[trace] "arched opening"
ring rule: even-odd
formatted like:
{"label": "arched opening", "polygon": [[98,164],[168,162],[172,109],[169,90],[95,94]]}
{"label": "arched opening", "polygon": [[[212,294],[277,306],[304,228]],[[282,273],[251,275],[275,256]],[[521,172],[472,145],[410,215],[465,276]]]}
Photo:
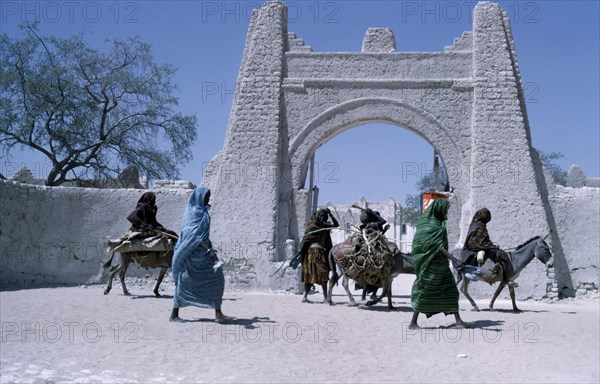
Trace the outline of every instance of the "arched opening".
{"label": "arched opening", "polygon": [[[302,200],[307,198],[303,193],[296,194],[296,209],[298,232],[302,231],[303,226],[308,220],[311,211],[316,210],[315,201],[309,180],[312,156],[322,147],[331,141],[333,146],[336,141],[332,139],[345,132],[367,130],[374,123],[382,125],[394,135],[404,134],[424,144],[423,161],[398,160],[405,163],[405,174],[409,171],[408,167],[410,162],[410,172],[419,175],[427,169],[433,170],[433,148],[443,160],[446,168],[459,170],[469,152],[459,145],[461,138],[451,131],[439,120],[429,112],[401,101],[387,98],[361,98],[342,103],[325,110],[305,125],[290,141],[290,155],[292,170],[292,186],[295,191],[307,190],[308,199],[303,204]],[[462,196],[466,196],[466,183],[457,183],[453,198],[455,202],[450,208],[457,213],[461,204]],[[339,166],[332,162],[326,161],[320,165],[327,174],[322,173],[320,177],[331,178],[327,181],[333,181],[332,174]],[[355,144],[347,149],[358,154],[361,147]],[[402,224],[400,222],[394,236],[401,238]],[[453,172],[448,172],[451,185],[455,176]],[[349,197],[348,200],[361,198],[358,190],[355,197]],[[386,140],[384,133],[383,140],[388,144],[395,140]],[[371,137],[368,136],[361,141],[369,142]],[[402,164],[394,170],[402,172]],[[388,211],[393,208],[380,206]],[[348,221],[355,221],[355,218],[348,217]],[[397,142],[402,142],[402,138],[396,138]],[[322,198],[317,202],[326,203]],[[420,162],[426,165],[413,165]],[[394,196],[386,196],[385,200]],[[395,203],[402,204],[403,200]],[[362,126],[366,128],[354,129]],[[458,218],[460,214],[452,216]],[[353,196],[356,192],[350,192]]]}
{"label": "arched opening", "polygon": [[[350,204],[362,196],[370,200],[381,201],[391,198],[404,200],[404,195],[418,193],[418,188],[414,185],[420,180],[433,172],[434,148],[429,142],[406,128],[386,123],[366,123],[342,132],[322,143],[314,154],[314,184],[320,188],[319,202],[323,203],[330,201],[342,204]],[[310,172],[307,171],[305,186],[309,185]]]}
{"label": "arched opening", "polygon": [[339,134],[354,127],[371,123],[386,123],[409,130],[429,142],[445,160],[447,165],[454,163],[460,164],[465,154],[465,148],[461,149],[458,143],[459,138],[455,133],[451,133],[443,124],[428,112],[396,100],[384,98],[364,98],[342,103],[324,111],[306,124],[295,137],[290,140],[290,148],[289,152],[292,166],[292,182],[295,189],[302,188],[306,179],[307,169],[306,165],[311,156],[321,146]]}
{"label": "arched opening", "polygon": [[416,222],[418,218],[422,190],[432,190],[443,191],[448,185],[442,161],[431,144],[413,131],[395,124],[370,122],[342,130],[324,140],[313,153],[305,165],[306,169],[305,188],[312,190],[310,206],[312,210],[322,207],[327,207],[334,212],[340,223],[340,229],[331,232],[334,243],[341,242],[355,230],[359,223],[360,210],[351,206],[368,207],[381,213],[390,226],[386,235],[397,243],[402,251],[410,252]]}

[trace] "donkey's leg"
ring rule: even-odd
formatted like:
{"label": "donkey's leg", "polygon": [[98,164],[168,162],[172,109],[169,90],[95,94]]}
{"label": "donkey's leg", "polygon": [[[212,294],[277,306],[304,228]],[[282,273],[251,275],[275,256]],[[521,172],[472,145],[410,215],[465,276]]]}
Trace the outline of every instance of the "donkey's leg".
{"label": "donkey's leg", "polygon": [[125,280],[125,275],[132,258],[132,256],[124,254],[122,254],[121,253],[122,265],[119,272],[119,277],[121,282],[124,295],[129,296],[130,296],[130,294],[127,289],[126,287]]}
{"label": "donkey's leg", "polygon": [[161,271],[160,271],[156,285],[154,289],[154,293],[156,297],[160,297],[161,296],[159,292],[159,287],[168,269],[167,267],[161,267]]}
{"label": "donkey's leg", "polygon": [[350,291],[348,286],[349,280],[349,279],[345,273],[342,280],[342,285],[344,288],[349,298],[350,302],[348,305],[349,306],[357,306],[358,304],[355,300]]}
{"label": "donkey's leg", "polygon": [[376,296],[374,299],[371,299],[364,304],[367,306],[372,306],[380,302],[386,294],[387,292],[387,285],[385,281],[383,281],[383,287],[381,296],[379,297]]}
{"label": "donkey's leg", "polygon": [[371,299],[375,299],[377,296],[377,292],[378,288],[377,286],[373,286],[373,292],[372,292],[370,297]]}
{"label": "donkey's leg", "polygon": [[473,306],[473,310],[475,311],[479,311],[479,309],[477,305],[473,299],[471,297],[468,292],[469,279],[463,278],[462,280],[461,291],[471,304]]}
{"label": "donkey's leg", "polygon": [[392,281],[394,281],[390,278],[387,284],[389,286],[387,294],[388,302],[388,309],[392,310],[395,309],[392,302]]}
{"label": "donkey's leg", "polygon": [[323,291],[324,299],[322,303],[324,304],[328,302],[327,289],[327,281],[323,282],[321,284]]}
{"label": "donkey's leg", "polygon": [[509,289],[509,293],[511,298],[513,309],[514,312],[521,312],[521,310],[517,308],[516,304],[514,288],[513,284],[508,284]]}
{"label": "donkey's leg", "polygon": [[121,266],[119,266],[110,270],[107,287],[106,288],[104,291],[104,293],[105,295],[109,293],[110,292],[112,288],[112,284],[113,280],[115,274],[120,270]]}
{"label": "donkey's leg", "polygon": [[366,296],[369,291],[371,291],[370,299],[374,299],[377,298],[377,292],[378,288],[376,285],[372,285],[366,284],[363,286],[361,300],[364,302],[366,300]]}
{"label": "donkey's leg", "polygon": [[388,298],[388,306],[389,310],[394,308],[392,304],[391,293],[391,281],[385,280],[381,283],[383,283],[382,293],[381,296],[374,298],[376,299],[369,300],[366,304],[367,306],[371,306],[376,304],[383,300],[383,298],[387,296]]}
{"label": "donkey's leg", "polygon": [[336,278],[333,274],[329,281],[328,291],[328,303],[333,306],[334,304],[332,300],[332,293]]}
{"label": "donkey's leg", "polygon": [[499,295],[506,285],[506,283],[502,281],[501,281],[498,288],[497,289],[493,296],[491,302],[490,300],[489,309],[492,310],[493,310],[493,306],[496,299]]}
{"label": "donkey's leg", "polygon": [[305,283],[304,286],[304,294],[302,300],[303,303],[309,302],[308,298],[307,296],[309,291],[311,290],[312,284],[308,283]]}

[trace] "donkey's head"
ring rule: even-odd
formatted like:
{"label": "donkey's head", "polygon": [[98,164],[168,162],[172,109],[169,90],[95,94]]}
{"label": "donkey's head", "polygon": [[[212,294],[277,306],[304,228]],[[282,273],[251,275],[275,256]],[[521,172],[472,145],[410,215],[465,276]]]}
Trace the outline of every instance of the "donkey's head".
{"label": "donkey's head", "polygon": [[544,239],[540,238],[536,241],[536,246],[534,250],[534,254],[536,258],[542,262],[543,264],[547,264],[550,260],[552,257],[552,252],[549,246],[545,241]]}

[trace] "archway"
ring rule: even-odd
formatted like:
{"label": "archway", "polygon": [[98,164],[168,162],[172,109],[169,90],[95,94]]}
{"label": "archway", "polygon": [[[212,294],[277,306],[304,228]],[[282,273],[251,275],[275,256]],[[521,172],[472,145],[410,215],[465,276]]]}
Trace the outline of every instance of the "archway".
{"label": "archway", "polygon": [[[313,193],[309,200],[312,214],[317,208],[328,207],[340,225],[330,233],[334,244],[345,241],[347,237],[355,233],[360,223],[360,210],[352,206],[367,207],[379,212],[387,224],[386,238],[394,242],[402,252],[411,252],[416,223],[420,214],[421,191],[426,190],[449,191],[444,171],[443,159],[436,155],[432,146],[420,136],[405,128],[386,123],[369,123],[358,125],[339,133],[320,145],[306,166],[309,170],[303,188]],[[434,162],[436,163],[439,176],[436,183]]]}
{"label": "archway", "polygon": [[[308,173],[303,188],[309,188],[311,184],[310,170],[312,166],[312,184],[319,188],[318,204],[322,205],[329,201],[335,204],[349,205],[363,197],[369,201],[384,201],[391,198],[404,205],[406,195],[415,195],[421,193],[417,183],[422,182],[426,183],[429,189],[433,188],[434,160],[435,151],[429,142],[408,129],[387,123],[378,122],[358,125],[342,132],[321,145],[316,151],[307,165]],[[438,167],[443,180],[438,180],[437,191],[443,191],[446,187],[443,171],[444,167],[443,159],[438,155]]]}
{"label": "archway", "polygon": [[300,189],[306,176],[306,164],[311,154],[315,152],[317,148],[335,136],[358,125],[377,122],[386,123],[407,129],[417,134],[430,143],[433,147],[449,165],[455,162],[457,170],[463,159],[463,153],[469,153],[468,143],[463,144],[463,152],[457,138],[452,136],[443,124],[426,111],[422,110],[398,100],[383,98],[362,98],[339,104],[326,110],[311,121],[291,140],[289,153],[293,170],[293,184],[295,189]]}
{"label": "archway", "polygon": [[461,165],[467,161],[464,156],[470,152],[468,142],[459,144],[460,139],[450,134],[449,129],[428,112],[395,99],[381,98],[362,98],[342,103],[329,108],[307,123],[290,142],[291,176],[284,176],[284,180],[292,180],[295,216],[297,220],[291,220],[289,229],[290,237],[297,233],[301,234],[303,223],[307,222],[311,209],[312,193],[304,184],[307,175],[308,163],[310,158],[320,146],[344,132],[361,125],[372,123],[385,123],[400,129],[407,129],[428,142],[441,157],[446,169],[453,170],[448,176],[455,190],[451,199],[452,204],[449,219],[450,236],[455,239],[459,234],[456,230],[459,226],[460,214],[464,200],[468,197],[468,185],[461,180]]}
{"label": "archway", "polygon": [[[483,206],[502,214],[502,219],[492,223],[490,229],[501,244],[518,244],[536,235],[548,233],[550,211],[540,164],[532,149],[521,80],[508,16],[496,3],[480,2],[474,7],[473,30],[464,33],[442,52],[396,52],[393,32],[386,28],[370,28],[365,35],[362,52],[315,52],[287,28],[287,8],[283,2],[267,3],[252,15],[224,147],[206,169],[204,182],[213,189],[213,230],[215,241],[256,249],[255,253],[231,262],[232,282],[239,287],[284,289],[295,283],[295,275],[276,275],[277,263],[287,258],[297,243],[308,212],[308,192],[304,187],[307,160],[320,144],[344,130],[370,122],[382,122],[404,127],[426,139],[442,157],[454,189],[453,216],[460,233],[451,234],[451,243],[461,242],[473,212]],[[545,289],[545,285],[536,281],[530,291]]]}

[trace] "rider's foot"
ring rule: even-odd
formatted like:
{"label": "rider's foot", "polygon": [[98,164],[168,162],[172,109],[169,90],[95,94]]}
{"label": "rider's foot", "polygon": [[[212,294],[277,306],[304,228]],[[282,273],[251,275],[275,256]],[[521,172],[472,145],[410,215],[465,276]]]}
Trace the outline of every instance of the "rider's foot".
{"label": "rider's foot", "polygon": [[169,319],[170,322],[183,323],[186,321],[177,316],[171,316]]}
{"label": "rider's foot", "polygon": [[408,329],[411,330],[417,330],[421,329],[418,324],[414,323],[410,323],[408,326]]}

